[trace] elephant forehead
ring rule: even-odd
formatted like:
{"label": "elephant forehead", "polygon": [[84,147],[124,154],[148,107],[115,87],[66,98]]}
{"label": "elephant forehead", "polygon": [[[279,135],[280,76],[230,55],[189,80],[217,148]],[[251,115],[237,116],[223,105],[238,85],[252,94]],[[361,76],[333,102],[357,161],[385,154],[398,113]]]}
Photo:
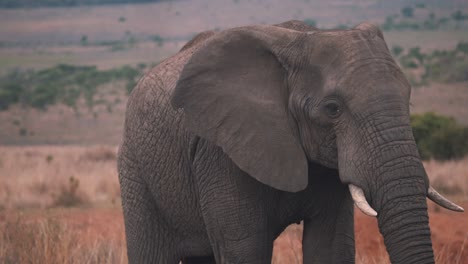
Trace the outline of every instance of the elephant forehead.
{"label": "elephant forehead", "polygon": [[314,32],[309,33],[311,45],[310,56],[311,63],[319,63],[324,66],[333,67],[344,65],[365,59],[374,59],[391,57],[384,40],[376,35],[368,34],[359,30],[343,30],[345,31]]}

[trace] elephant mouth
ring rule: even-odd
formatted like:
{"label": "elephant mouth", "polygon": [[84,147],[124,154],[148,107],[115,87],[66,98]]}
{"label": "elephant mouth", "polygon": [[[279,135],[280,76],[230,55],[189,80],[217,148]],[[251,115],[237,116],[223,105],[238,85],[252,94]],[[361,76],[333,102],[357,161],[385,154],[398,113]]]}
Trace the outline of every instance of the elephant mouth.
{"label": "elephant mouth", "polygon": [[[365,197],[363,189],[353,184],[349,184],[348,187],[355,205],[365,214],[369,216],[375,217],[378,215],[377,211],[372,208],[367,201]],[[430,185],[427,192],[427,197],[438,205],[450,210],[458,212],[464,212],[464,209],[460,206],[454,203],[440,194]]]}

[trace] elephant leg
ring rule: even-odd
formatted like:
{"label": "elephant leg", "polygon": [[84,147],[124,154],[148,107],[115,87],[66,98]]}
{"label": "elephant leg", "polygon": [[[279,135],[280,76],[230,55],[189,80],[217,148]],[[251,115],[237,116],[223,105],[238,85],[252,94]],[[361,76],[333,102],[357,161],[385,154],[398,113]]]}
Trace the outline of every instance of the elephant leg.
{"label": "elephant leg", "polygon": [[207,256],[203,257],[187,257],[182,259],[182,264],[216,264],[216,262],[214,258],[214,256]]}
{"label": "elephant leg", "polygon": [[[271,188],[259,183],[236,166],[219,148],[213,152],[202,149],[200,151],[201,155],[206,153],[210,155],[209,167],[205,164],[196,165],[195,170],[199,201],[203,217],[216,262],[220,264],[229,263],[252,263],[262,264],[271,262],[272,251],[274,238],[274,233],[270,225],[272,220],[276,204],[271,202]],[[201,156],[194,159],[204,158]]]}
{"label": "elephant leg", "polygon": [[342,196],[339,200],[335,194],[335,200],[327,200],[326,208],[313,217],[308,218],[304,220],[303,247],[303,253],[304,263],[355,263],[354,223],[354,212],[353,201],[346,187]]}
{"label": "elephant leg", "polygon": [[169,229],[163,224],[159,222],[155,204],[145,184],[126,177],[120,177],[122,202],[124,216],[126,237],[127,241],[127,251],[129,263],[158,263],[179,264],[179,258],[174,249],[171,235],[167,233]]}

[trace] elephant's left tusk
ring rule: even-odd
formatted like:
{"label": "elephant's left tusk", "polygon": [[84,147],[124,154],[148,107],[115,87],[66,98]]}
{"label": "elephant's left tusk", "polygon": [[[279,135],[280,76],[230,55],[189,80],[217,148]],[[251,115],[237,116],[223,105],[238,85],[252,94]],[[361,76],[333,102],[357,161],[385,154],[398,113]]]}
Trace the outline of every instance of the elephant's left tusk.
{"label": "elephant's left tusk", "polygon": [[437,204],[447,209],[454,211],[460,212],[464,212],[464,209],[460,206],[452,202],[446,198],[444,197],[439,193],[431,186],[430,186],[428,190],[428,195],[427,193],[428,198]]}
{"label": "elephant's left tusk", "polygon": [[359,187],[356,186],[352,184],[349,184],[349,189],[352,197],[356,206],[365,214],[371,216],[377,216],[377,212],[369,205],[365,198],[363,190]]}

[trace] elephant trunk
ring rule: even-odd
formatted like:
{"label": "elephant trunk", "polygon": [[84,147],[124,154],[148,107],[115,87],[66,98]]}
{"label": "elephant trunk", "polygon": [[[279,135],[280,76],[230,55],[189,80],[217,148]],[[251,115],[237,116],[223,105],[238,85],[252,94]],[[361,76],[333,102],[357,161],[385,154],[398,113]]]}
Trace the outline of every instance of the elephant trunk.
{"label": "elephant trunk", "polygon": [[[338,153],[343,156],[339,156],[340,176],[342,182],[348,183],[356,205],[368,215],[377,216],[379,229],[383,236],[386,247],[392,263],[434,263],[434,259],[428,217],[426,199],[429,187],[429,182],[417,149],[412,133],[408,118],[398,120],[396,113],[393,118],[381,118],[371,123],[377,123],[380,127],[370,125],[357,128],[361,137],[353,140],[344,138],[342,143],[348,143],[348,148]],[[360,142],[350,147],[349,142]]]}
{"label": "elephant trunk", "polygon": [[392,263],[419,263],[434,263],[434,258],[431,239],[426,199],[429,186],[429,181],[421,160],[409,125],[397,126],[393,124],[390,129],[391,135],[381,135],[384,141],[377,145],[377,153],[371,163],[372,167],[368,183],[371,205],[378,213],[377,217],[380,231],[384,237],[384,241]]}
{"label": "elephant trunk", "polygon": [[426,192],[413,185],[424,185],[413,178],[409,177],[402,180],[396,180],[391,182],[387,182],[388,187],[383,190],[376,196],[377,200],[373,203],[378,212],[378,223],[380,231],[384,237],[384,241],[392,263],[416,263],[420,264],[427,263],[434,263],[434,259],[428,217],[426,199]]}

